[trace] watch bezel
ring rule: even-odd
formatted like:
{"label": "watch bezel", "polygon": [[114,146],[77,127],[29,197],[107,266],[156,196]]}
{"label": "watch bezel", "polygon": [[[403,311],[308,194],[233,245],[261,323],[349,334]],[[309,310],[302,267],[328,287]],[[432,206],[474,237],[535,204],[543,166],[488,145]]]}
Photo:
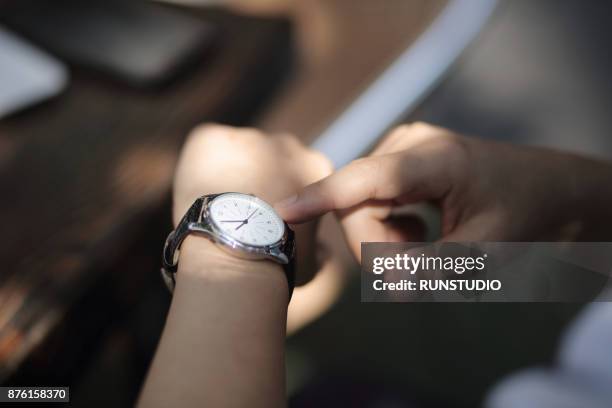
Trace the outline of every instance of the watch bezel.
{"label": "watch bezel", "polygon": [[[289,259],[283,250],[289,238],[289,229],[285,222],[282,223],[283,231],[282,237],[275,243],[267,245],[257,245],[247,244],[233,238],[215,224],[210,211],[212,201],[224,195],[228,195],[232,194],[237,195],[249,196],[262,203],[266,204],[273,211],[275,211],[270,204],[253,194],[234,192],[225,192],[211,196],[206,197],[203,203],[199,219],[200,226],[204,226],[209,237],[214,241],[220,244],[220,247],[241,258],[256,259],[269,258],[284,264],[289,264]],[[279,219],[282,220],[279,215]]]}

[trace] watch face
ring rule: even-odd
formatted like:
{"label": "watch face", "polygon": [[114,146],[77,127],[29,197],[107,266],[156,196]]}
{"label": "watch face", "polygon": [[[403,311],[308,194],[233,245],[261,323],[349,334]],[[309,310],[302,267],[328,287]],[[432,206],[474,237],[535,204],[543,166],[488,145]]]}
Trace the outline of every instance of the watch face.
{"label": "watch face", "polygon": [[233,239],[247,245],[256,246],[266,246],[274,244],[281,240],[285,231],[284,223],[271,206],[260,199],[251,195],[236,193],[227,193],[214,198],[209,206],[210,217],[217,228]]}

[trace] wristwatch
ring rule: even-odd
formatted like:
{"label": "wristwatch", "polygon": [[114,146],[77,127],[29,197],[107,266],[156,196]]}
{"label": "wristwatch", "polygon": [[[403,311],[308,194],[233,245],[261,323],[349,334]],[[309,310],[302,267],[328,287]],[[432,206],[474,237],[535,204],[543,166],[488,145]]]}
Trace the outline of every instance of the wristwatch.
{"label": "wristwatch", "polygon": [[175,285],[175,277],[178,267],[180,246],[187,235],[194,233],[206,237],[234,256],[247,259],[268,259],[283,265],[289,288],[289,299],[293,291],[295,276],[295,234],[270,205],[254,195],[234,192],[206,195],[195,200],[176,228],[168,235],[163,249],[161,273],[168,289],[173,292]]}

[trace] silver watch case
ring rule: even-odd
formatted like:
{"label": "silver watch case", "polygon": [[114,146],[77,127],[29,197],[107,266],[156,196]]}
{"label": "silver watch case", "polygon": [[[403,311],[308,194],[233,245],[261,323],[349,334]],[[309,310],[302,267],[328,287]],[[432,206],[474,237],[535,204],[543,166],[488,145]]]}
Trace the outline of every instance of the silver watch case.
{"label": "silver watch case", "polygon": [[[167,287],[173,292],[175,281],[174,276],[178,262],[181,243],[188,234],[195,233],[206,237],[212,241],[219,244],[220,248],[230,253],[234,256],[245,259],[268,259],[283,265],[289,265],[294,254],[293,232],[285,222],[282,238],[274,244],[263,246],[248,245],[234,239],[219,228],[212,222],[210,212],[210,204],[216,197],[226,194],[240,194],[249,195],[264,203],[260,198],[252,194],[226,192],[219,194],[214,194],[201,197],[202,202],[196,221],[188,221],[184,227],[181,236],[175,236],[181,225],[169,234],[164,245],[162,275]],[[186,221],[187,213],[181,223]],[[174,250],[170,251],[174,245]]]}

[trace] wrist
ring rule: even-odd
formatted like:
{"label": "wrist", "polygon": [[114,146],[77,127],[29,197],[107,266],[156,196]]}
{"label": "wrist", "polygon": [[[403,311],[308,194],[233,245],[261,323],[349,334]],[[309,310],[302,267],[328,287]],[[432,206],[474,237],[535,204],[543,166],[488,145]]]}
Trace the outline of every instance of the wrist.
{"label": "wrist", "polygon": [[226,252],[218,245],[206,238],[192,234],[185,238],[180,251],[179,267],[176,276],[178,286],[180,281],[202,281],[210,283],[220,282],[233,284],[238,289],[243,288],[251,288],[256,291],[258,287],[265,286],[275,294],[287,301],[288,295],[288,288],[287,279],[281,265],[270,260],[259,260],[243,259]]}

